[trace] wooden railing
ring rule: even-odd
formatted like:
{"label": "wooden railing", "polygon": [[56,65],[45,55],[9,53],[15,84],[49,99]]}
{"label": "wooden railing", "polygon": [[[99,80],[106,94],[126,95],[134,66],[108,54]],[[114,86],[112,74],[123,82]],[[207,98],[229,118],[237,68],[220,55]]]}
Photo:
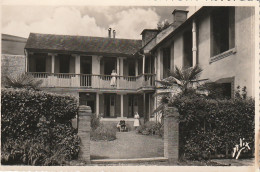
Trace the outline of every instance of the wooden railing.
{"label": "wooden railing", "polygon": [[35,78],[43,80],[42,87],[79,87],[100,88],[104,88],[131,89],[138,89],[144,87],[153,87],[155,84],[155,75],[153,74],[142,74],[138,76],[116,76],[116,86],[112,86],[110,85],[112,77],[111,75],[104,75],[86,74],[54,73],[49,73],[29,72],[26,74],[31,75]]}

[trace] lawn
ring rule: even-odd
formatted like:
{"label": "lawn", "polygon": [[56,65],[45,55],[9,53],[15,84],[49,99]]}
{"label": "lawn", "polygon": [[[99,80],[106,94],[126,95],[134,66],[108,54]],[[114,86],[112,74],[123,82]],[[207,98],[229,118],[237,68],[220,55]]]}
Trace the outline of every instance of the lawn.
{"label": "lawn", "polygon": [[91,159],[115,159],[140,158],[161,157],[163,157],[163,139],[158,136],[149,136],[136,134],[134,130],[129,132],[117,132],[117,136],[116,134],[117,139],[113,141],[91,141]]}

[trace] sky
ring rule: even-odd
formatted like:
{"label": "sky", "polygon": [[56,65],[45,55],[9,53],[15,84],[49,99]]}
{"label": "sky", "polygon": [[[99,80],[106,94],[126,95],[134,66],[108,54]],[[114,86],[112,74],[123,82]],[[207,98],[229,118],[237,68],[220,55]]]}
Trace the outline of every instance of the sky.
{"label": "sky", "polygon": [[174,9],[183,9],[181,10],[189,9],[188,7],[162,6],[134,6],[130,7],[122,6],[68,6],[2,6],[2,33],[28,38],[30,32],[50,34],[71,35],[107,37],[108,33],[107,29],[110,27],[114,30],[116,30],[116,38],[137,39],[141,39],[141,33],[143,29],[156,29],[158,23],[167,20],[171,23],[173,19],[172,13]]}

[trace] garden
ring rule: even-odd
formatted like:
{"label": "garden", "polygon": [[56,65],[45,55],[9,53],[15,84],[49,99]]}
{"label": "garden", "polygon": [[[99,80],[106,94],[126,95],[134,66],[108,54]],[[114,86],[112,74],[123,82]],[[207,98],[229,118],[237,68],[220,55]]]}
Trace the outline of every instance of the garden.
{"label": "garden", "polygon": [[[206,162],[206,165],[217,165],[209,162],[213,159],[233,158],[234,148],[242,144],[246,143],[248,147],[241,152],[239,159],[246,159],[254,157],[254,127],[255,109],[254,100],[247,96],[245,87],[241,88],[237,87],[235,94],[233,98],[229,98],[221,96],[223,91],[220,84],[212,83],[202,84],[196,87],[192,84],[197,83],[197,78],[202,70],[197,67],[186,69],[180,69],[176,67],[175,71],[171,72],[169,77],[159,82],[164,92],[158,93],[161,98],[161,105],[153,112],[163,114],[170,107],[176,107],[179,113],[179,152],[180,162],[190,162],[185,164],[191,164],[196,161]],[[70,165],[72,161],[77,161],[80,148],[80,139],[77,134],[77,129],[74,129],[71,121],[76,117],[78,109],[78,101],[75,97],[44,92],[38,89],[41,83],[26,75],[22,75],[15,79],[7,78],[6,88],[1,88],[1,161],[2,165]],[[164,127],[163,122],[164,114],[160,122],[149,121],[139,127],[134,131],[123,133],[117,132],[116,126],[108,126],[103,124],[94,113],[91,118],[91,149],[92,159],[116,158],[134,158],[163,156],[163,137]],[[173,94],[172,90],[177,88],[178,92]]]}

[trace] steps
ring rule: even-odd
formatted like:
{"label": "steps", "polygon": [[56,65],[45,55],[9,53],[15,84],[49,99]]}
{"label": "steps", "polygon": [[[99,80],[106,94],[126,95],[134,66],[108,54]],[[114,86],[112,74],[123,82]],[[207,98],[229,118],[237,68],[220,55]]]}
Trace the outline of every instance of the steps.
{"label": "steps", "polygon": [[132,163],[139,163],[160,162],[167,162],[168,160],[167,158],[163,157],[156,157],[152,158],[140,158],[124,159],[103,159],[91,160],[91,164],[110,164],[121,163],[125,164]]}

